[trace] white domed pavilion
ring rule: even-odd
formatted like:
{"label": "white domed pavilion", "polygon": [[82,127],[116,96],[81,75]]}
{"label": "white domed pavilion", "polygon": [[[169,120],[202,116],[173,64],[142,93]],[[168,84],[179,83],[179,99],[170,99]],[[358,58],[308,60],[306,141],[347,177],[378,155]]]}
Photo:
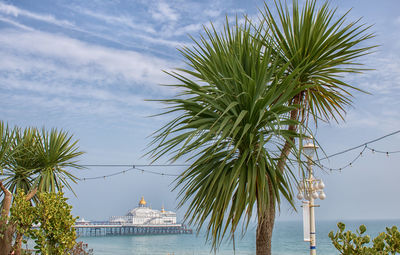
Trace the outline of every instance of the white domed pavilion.
{"label": "white domed pavilion", "polygon": [[147,202],[144,199],[144,197],[142,197],[139,202],[137,207],[131,210],[124,216],[113,216],[110,218],[110,222],[118,223],[122,223],[131,225],[169,225],[176,224],[176,213],[171,211],[165,211],[163,206],[160,210],[154,210],[147,206]]}

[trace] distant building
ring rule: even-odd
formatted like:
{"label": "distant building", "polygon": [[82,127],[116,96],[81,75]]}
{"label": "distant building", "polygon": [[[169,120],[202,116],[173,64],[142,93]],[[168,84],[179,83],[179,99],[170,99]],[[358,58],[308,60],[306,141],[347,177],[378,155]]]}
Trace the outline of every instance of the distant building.
{"label": "distant building", "polygon": [[148,207],[146,202],[143,197],[142,197],[138,204],[138,207],[131,210],[124,216],[112,216],[109,221],[113,223],[118,223],[138,225],[171,225],[176,224],[176,213],[171,211],[165,211],[163,206],[160,210],[155,210]]}

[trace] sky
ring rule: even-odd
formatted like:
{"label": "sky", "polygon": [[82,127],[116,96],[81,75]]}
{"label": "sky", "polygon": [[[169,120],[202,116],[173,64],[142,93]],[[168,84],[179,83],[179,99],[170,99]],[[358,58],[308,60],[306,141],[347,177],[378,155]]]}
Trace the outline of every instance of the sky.
{"label": "sky", "polygon": [[[173,97],[177,91],[159,85],[175,82],[162,71],[186,66],[178,48],[194,44],[188,35],[198,38],[204,26],[209,27],[211,21],[217,29],[221,29],[226,17],[233,19],[236,15],[241,18],[245,14],[254,19],[258,17],[258,9],[263,7],[263,1],[255,0],[243,1],[143,0],[82,1],[58,0],[20,1],[0,1],[0,115],[2,120],[12,126],[25,127],[29,126],[64,129],[79,140],[79,148],[86,153],[79,159],[79,163],[88,165],[105,164],[145,165],[150,164],[150,159],[144,155],[151,140],[150,135],[168,121],[169,117],[148,117],[162,111],[162,105],[147,100]],[[374,139],[400,129],[400,2],[396,0],[375,1],[371,0],[331,0],[330,4],[340,15],[352,8],[348,16],[349,22],[362,18],[361,22],[372,26],[371,31],[377,35],[368,44],[380,45],[374,53],[361,59],[367,68],[374,69],[363,74],[345,76],[345,80],[371,94],[365,94],[354,91],[353,106],[346,109],[345,121],[327,124],[321,123],[314,131],[322,149],[329,155]],[[387,155],[367,151],[353,165],[339,172],[323,171],[315,166],[316,176],[323,179],[326,185],[325,192],[327,197],[316,210],[317,220],[366,219],[400,219],[400,213],[400,154]],[[130,209],[136,206],[142,195],[153,209],[160,209],[162,205],[168,210],[176,211],[178,190],[172,191],[174,178],[134,170],[110,178],[81,181],[73,187],[77,196],[67,192],[74,214],[89,220],[105,220],[114,215],[124,215]],[[84,170],[72,171],[78,178],[101,176],[129,169],[130,167],[90,167]],[[373,149],[385,151],[400,151],[400,133],[370,145]],[[328,168],[338,168],[348,163],[360,153],[361,148],[323,161]],[[277,220],[301,220],[301,209],[297,200],[298,213],[283,203]],[[184,166],[154,167],[140,167],[142,169],[171,174],[178,174],[184,170]],[[179,221],[185,212],[183,207],[177,211]],[[162,159],[155,164],[167,164],[166,159]],[[324,156],[321,149],[318,154]]]}

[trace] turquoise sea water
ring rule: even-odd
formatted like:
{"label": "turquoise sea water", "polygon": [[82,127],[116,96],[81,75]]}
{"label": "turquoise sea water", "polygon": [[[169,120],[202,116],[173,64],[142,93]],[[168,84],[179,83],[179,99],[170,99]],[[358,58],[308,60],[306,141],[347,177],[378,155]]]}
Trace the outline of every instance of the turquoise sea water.
{"label": "turquoise sea water", "polygon": [[[147,255],[165,255],[169,254],[180,255],[215,254],[210,249],[210,245],[205,243],[204,232],[199,235],[161,235],[139,236],[122,236],[100,237],[83,237],[79,239],[88,244],[90,248],[94,249],[94,255],[112,255],[117,254],[126,255],[130,254]],[[280,255],[294,255],[309,254],[309,243],[303,241],[303,237],[302,222],[291,221],[285,222],[277,222],[274,229],[273,239],[272,243],[273,249],[273,254]],[[317,250],[318,254],[331,255],[338,254],[331,244],[328,234],[331,230],[337,231],[337,221],[317,221]],[[400,227],[400,220],[358,221],[348,221],[344,220],[347,229],[354,231],[359,225],[364,224],[367,226],[367,232],[371,237],[375,237],[380,232],[385,231],[385,227],[395,225]],[[245,236],[241,239],[239,232],[236,239],[236,255],[255,254],[255,227],[250,226]],[[224,242],[216,253],[221,255],[234,254],[233,247],[231,242]]]}

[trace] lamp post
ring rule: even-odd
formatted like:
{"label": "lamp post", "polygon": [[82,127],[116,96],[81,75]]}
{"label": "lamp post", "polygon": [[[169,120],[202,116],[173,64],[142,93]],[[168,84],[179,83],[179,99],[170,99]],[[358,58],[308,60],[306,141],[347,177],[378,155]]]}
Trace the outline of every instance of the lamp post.
{"label": "lamp post", "polygon": [[312,159],[315,152],[318,147],[313,144],[313,143],[309,142],[303,146],[303,151],[307,159],[308,178],[304,180],[301,180],[299,190],[297,197],[300,200],[306,199],[308,202],[303,203],[303,206],[308,206],[309,211],[307,212],[309,215],[309,219],[305,219],[309,221],[309,238],[305,238],[305,240],[310,241],[310,255],[316,255],[316,240],[315,219],[314,208],[319,206],[314,204],[314,200],[318,198],[322,200],[326,198],[326,196],[322,189],[326,186],[321,179],[315,179],[313,175],[312,166],[313,161]]}

